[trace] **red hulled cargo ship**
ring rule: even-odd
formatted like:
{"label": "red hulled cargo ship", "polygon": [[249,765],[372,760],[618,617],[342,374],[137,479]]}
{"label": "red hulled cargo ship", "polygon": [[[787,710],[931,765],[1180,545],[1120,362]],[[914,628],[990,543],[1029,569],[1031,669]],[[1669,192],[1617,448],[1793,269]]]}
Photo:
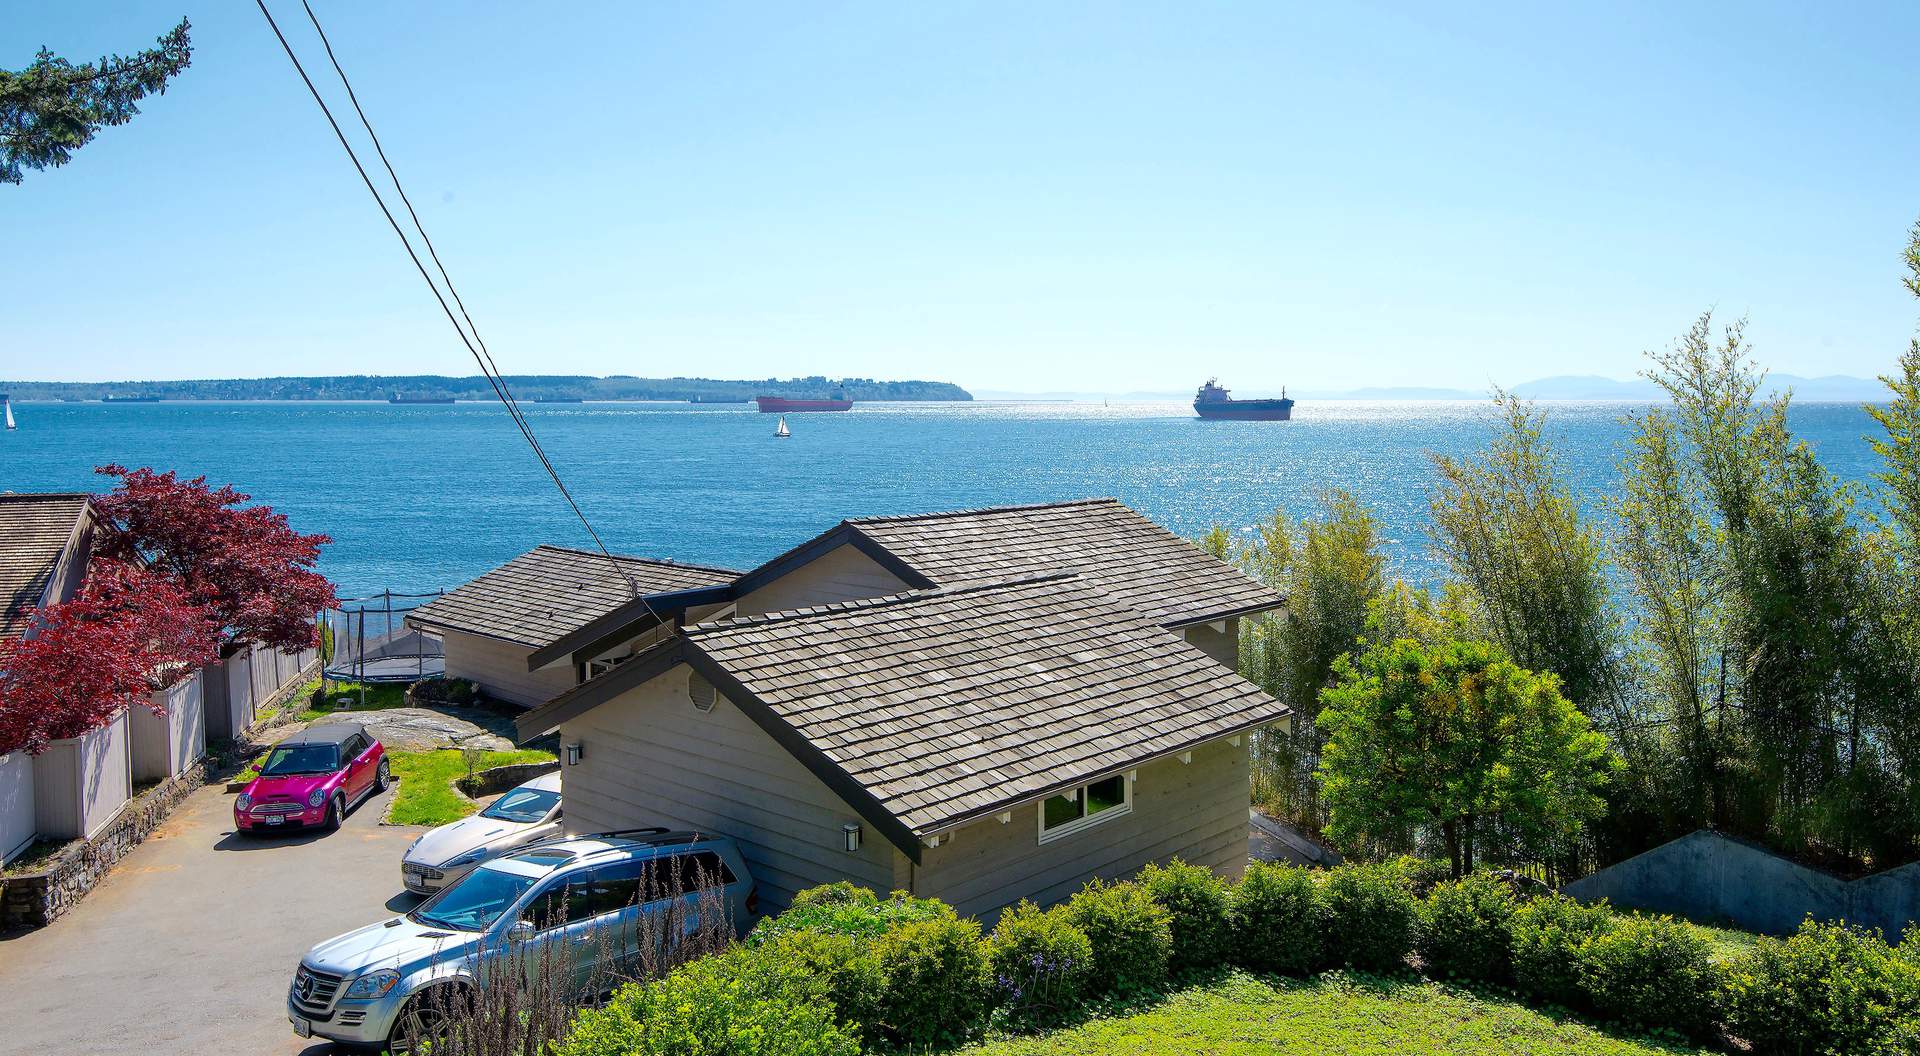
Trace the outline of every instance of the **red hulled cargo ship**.
{"label": "red hulled cargo ship", "polygon": [[772,396],[756,396],[754,399],[761,413],[842,412],[850,410],[853,404],[851,399],[840,396],[830,399],[802,399]]}

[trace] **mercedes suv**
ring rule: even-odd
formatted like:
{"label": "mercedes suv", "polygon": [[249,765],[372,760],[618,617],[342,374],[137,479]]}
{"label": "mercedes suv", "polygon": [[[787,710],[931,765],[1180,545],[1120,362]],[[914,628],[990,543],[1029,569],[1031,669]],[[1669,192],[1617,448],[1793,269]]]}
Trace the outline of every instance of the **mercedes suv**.
{"label": "mercedes suv", "polygon": [[664,968],[702,939],[729,940],[740,934],[754,908],[754,883],[734,841],[688,832],[646,829],[541,840],[484,862],[403,916],[387,919],[320,943],[301,960],[288,993],[288,1010],[295,1034],[402,1053],[421,1051],[449,1029],[449,1017],[510,987],[525,1000],[578,1002]]}

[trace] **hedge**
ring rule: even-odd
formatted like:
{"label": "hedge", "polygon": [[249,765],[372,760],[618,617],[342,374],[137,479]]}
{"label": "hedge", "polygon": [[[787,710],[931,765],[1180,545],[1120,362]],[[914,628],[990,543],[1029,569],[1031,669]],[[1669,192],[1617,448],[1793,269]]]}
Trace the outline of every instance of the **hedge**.
{"label": "hedge", "polygon": [[1894,947],[1872,933],[1807,921],[1792,938],[1766,940],[1727,965],[1716,964],[1702,931],[1672,918],[1628,915],[1558,896],[1523,899],[1501,881],[1483,874],[1437,884],[1417,900],[1403,864],[1344,866],[1326,872],[1257,863],[1233,886],[1178,863],[1146,869],[1135,883],[1095,883],[1049,911],[1024,902],[1004,912],[990,935],[940,902],[839,884],[804,892],[787,912],[758,924],[745,943],[643,985],[627,985],[603,1008],[582,1012],[555,1056],[846,1056],[866,1050],[923,1052],[961,1045],[991,1022],[1010,1030],[1038,1030],[1108,1003],[1151,997],[1167,985],[1170,964],[1188,972],[1229,961],[1251,970],[1304,974],[1342,963],[1365,969],[1404,969],[1411,951],[1426,974],[1512,985],[1535,1000],[1581,1010],[1622,1027],[1711,1041],[1722,1028],[1747,1041],[1758,1056],[1920,1053],[1920,936]]}

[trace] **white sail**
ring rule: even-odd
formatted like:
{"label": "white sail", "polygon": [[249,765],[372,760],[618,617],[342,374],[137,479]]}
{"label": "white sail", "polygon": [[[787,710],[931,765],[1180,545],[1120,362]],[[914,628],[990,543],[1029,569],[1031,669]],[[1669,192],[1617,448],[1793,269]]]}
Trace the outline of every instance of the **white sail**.
{"label": "white sail", "polygon": [[4,403],[4,410],[5,428],[8,430],[13,430],[17,428],[11,404],[10,398],[0,397],[0,403]]}
{"label": "white sail", "polygon": [[783,414],[779,419],[776,430],[775,437],[784,438],[791,436],[787,423]]}

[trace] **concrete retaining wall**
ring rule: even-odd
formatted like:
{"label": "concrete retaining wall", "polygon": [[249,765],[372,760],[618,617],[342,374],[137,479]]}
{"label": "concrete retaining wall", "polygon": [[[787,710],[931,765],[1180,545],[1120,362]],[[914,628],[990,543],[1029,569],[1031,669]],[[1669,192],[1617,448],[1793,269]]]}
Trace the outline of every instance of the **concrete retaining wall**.
{"label": "concrete retaining wall", "polygon": [[1564,893],[1587,901],[1605,898],[1616,906],[1672,914],[1703,922],[1727,922],[1745,930],[1778,935],[1794,932],[1806,916],[1876,928],[1895,940],[1920,914],[1920,863],[1914,863],[1852,882],[1786,859],[1766,849],[1702,829],[1564,886]]}

